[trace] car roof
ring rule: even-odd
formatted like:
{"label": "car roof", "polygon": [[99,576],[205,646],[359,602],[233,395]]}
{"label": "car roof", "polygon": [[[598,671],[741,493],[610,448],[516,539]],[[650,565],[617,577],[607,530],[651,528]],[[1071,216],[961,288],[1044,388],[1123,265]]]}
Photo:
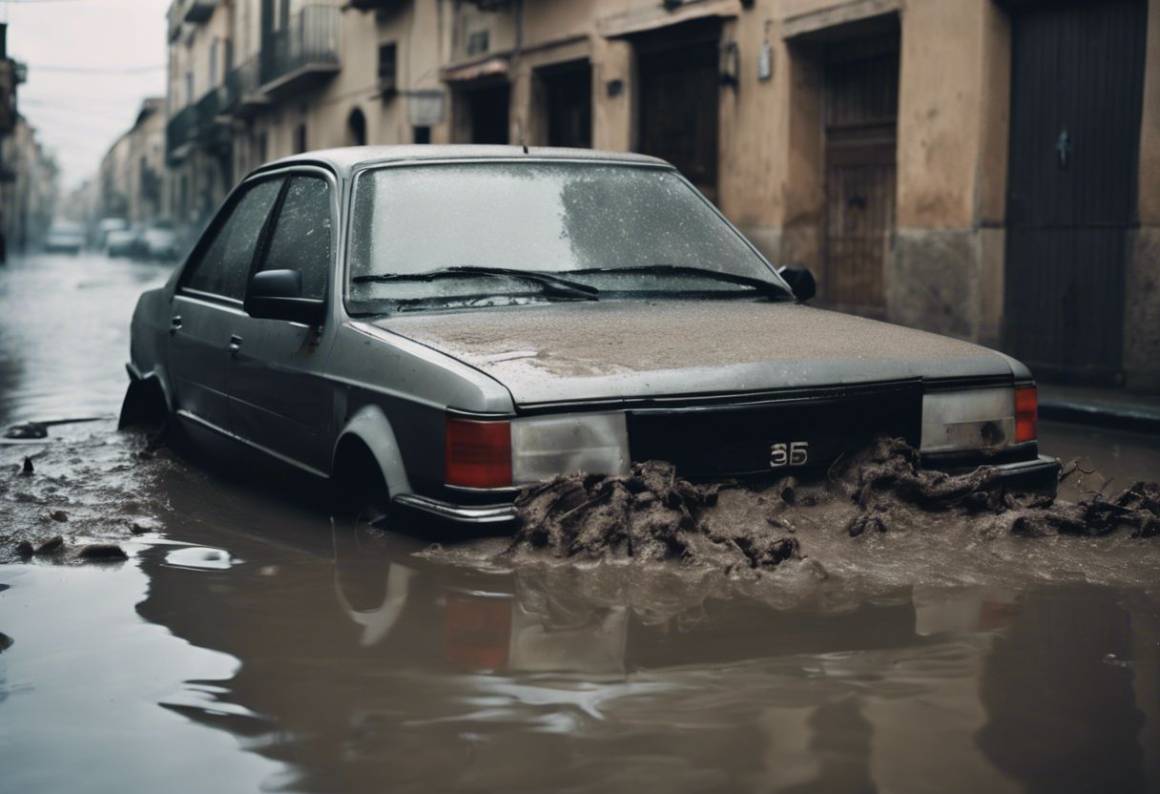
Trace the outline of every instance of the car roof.
{"label": "car roof", "polygon": [[340,174],[347,174],[360,166],[405,161],[466,160],[505,160],[525,158],[538,160],[551,159],[643,164],[671,167],[666,161],[650,156],[632,153],[570,148],[506,146],[500,145],[385,145],[335,148],[308,152],[279,159],[258,168],[255,173],[296,164],[324,164]]}

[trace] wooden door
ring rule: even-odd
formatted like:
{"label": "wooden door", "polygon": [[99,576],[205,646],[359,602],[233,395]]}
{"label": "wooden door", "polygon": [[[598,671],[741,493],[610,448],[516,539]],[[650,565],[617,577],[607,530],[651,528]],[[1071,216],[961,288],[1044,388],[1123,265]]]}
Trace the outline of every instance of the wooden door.
{"label": "wooden door", "polygon": [[716,21],[689,23],[664,29],[637,40],[639,86],[638,123],[640,151],[669,161],[710,199],[716,202],[718,171],[718,112],[720,23]]}
{"label": "wooden door", "polygon": [[833,304],[876,314],[884,308],[884,271],[894,229],[899,61],[897,37],[833,45],[827,59],[825,100],[826,200],[824,249],[825,265],[825,299]]}
{"label": "wooden door", "polygon": [[1105,0],[1101,2],[1021,3],[1013,8],[1011,119],[1008,187],[1005,307],[1006,347],[1041,374],[1067,379],[1112,382],[1120,379],[1127,230],[1134,224],[1147,7],[1141,0]]}

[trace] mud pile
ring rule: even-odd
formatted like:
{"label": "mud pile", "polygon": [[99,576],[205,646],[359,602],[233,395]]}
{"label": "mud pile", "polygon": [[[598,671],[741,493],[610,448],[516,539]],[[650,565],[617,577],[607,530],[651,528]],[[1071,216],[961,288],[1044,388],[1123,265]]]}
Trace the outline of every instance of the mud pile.
{"label": "mud pile", "polygon": [[511,560],[532,556],[582,560],[672,561],[727,570],[767,570],[810,555],[812,542],[839,532],[851,538],[890,533],[929,533],[948,528],[967,529],[979,537],[1069,535],[1098,536],[1120,531],[1139,537],[1160,536],[1160,484],[1139,482],[1110,499],[1098,493],[1077,502],[1057,501],[1048,496],[1009,490],[994,467],[983,466],[959,476],[920,468],[918,452],[898,439],[880,439],[867,448],[836,463],[824,477],[805,482],[792,477],[758,485],[734,482],[695,484],[681,479],[667,462],[634,464],[631,474],[621,477],[571,475],[523,491],[516,503],[521,527],[503,556]]}
{"label": "mud pile", "polygon": [[689,563],[729,567],[769,568],[798,555],[798,541],[773,524],[725,529],[706,520],[706,511],[718,505],[720,490],[730,484],[695,485],[678,477],[671,463],[649,462],[635,465],[629,477],[611,477],[575,475],[560,478],[522,492],[516,503],[521,525],[511,549],[546,550],[559,557],[630,558],[648,561],[678,560]]}

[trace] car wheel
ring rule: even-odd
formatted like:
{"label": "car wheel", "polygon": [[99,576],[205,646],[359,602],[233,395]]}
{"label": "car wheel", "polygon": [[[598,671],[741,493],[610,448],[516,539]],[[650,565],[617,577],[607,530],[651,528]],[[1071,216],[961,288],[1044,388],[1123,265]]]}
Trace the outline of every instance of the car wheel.
{"label": "car wheel", "polygon": [[340,446],[332,477],[334,514],[353,520],[357,523],[381,527],[389,517],[391,504],[389,491],[377,461],[371,452],[361,441],[351,440]]}

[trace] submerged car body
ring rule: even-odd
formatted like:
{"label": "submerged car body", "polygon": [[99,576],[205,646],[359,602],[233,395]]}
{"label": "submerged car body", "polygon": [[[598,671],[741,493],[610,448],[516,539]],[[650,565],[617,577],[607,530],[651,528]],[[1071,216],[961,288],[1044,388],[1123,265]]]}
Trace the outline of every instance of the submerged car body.
{"label": "submerged car body", "polygon": [[295,156],[257,169],[236,189],[187,259],[164,287],[144,293],[134,314],[124,423],[151,409],[166,411],[197,438],[240,443],[326,480],[374,482],[398,505],[463,522],[507,521],[519,488],[572,471],[621,475],[636,461],[664,459],[689,478],[822,472],[840,456],[879,435],[901,436],[921,451],[924,465],[951,468],[991,463],[1021,487],[1054,488],[1059,462],[1038,455],[1034,384],[1025,366],[1002,354],[954,339],[806,306],[762,256],[670,166],[651,157],[572,150],[425,146],[339,149]]}

